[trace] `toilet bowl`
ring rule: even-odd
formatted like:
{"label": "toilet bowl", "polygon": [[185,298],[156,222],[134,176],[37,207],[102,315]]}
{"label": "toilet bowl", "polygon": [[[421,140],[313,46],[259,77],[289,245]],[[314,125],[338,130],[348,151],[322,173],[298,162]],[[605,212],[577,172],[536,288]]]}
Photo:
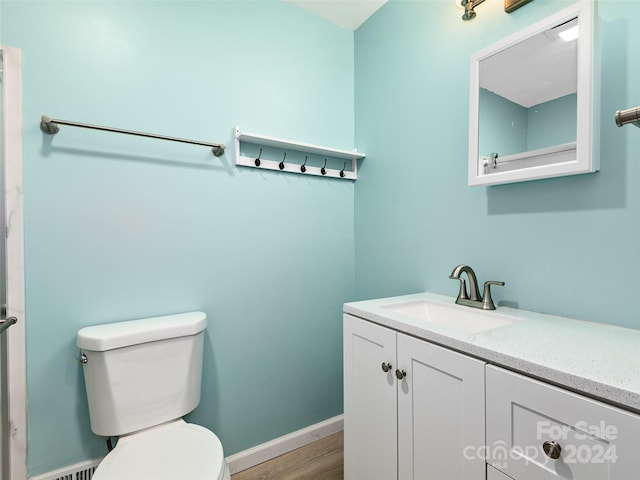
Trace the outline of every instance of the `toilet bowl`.
{"label": "toilet bowl", "polygon": [[182,420],[178,420],[123,437],[118,442],[114,449],[103,459],[93,475],[91,480],[230,480],[230,473],[224,457],[222,445],[218,437],[209,430],[198,425],[186,423]]}
{"label": "toilet bowl", "polygon": [[100,463],[92,476],[92,480],[230,480],[230,473],[224,457],[222,444],[213,432],[201,426],[185,422],[182,417],[196,408],[200,400],[204,331],[206,327],[206,315],[201,311],[82,328],[77,335],[77,344],[80,348],[92,431],[98,435],[106,437],[117,436],[119,441]]}

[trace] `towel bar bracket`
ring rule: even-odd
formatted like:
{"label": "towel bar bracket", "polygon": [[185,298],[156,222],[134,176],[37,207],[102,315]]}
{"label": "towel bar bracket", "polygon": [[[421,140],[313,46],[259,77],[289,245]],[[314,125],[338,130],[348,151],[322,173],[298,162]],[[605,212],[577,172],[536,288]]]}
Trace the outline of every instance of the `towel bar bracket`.
{"label": "towel bar bracket", "polygon": [[638,107],[632,108],[624,110],[619,110],[615,112],[615,121],[617,126],[621,127],[629,123],[631,123],[640,128],[640,106]]}

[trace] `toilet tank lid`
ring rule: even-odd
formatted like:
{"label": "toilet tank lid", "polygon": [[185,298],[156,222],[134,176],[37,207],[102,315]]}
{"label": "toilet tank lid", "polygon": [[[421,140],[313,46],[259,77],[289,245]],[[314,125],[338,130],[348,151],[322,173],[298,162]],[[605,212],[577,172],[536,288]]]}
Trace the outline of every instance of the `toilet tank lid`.
{"label": "toilet tank lid", "polygon": [[88,351],[104,351],[144,343],[179,337],[195,335],[204,330],[207,325],[207,317],[205,313],[197,311],[185,313],[154,317],[86,327],[79,330],[77,334],[77,346]]}

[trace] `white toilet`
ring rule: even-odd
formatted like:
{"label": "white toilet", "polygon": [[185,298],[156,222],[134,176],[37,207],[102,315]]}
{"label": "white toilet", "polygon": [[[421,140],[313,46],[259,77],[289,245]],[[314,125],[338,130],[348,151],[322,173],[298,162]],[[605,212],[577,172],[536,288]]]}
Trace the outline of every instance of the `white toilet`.
{"label": "white toilet", "polygon": [[193,312],[82,328],[77,335],[77,344],[81,351],[92,431],[99,436],[119,436],[116,447],[103,459],[92,476],[92,480],[231,480],[220,440],[214,433],[198,425],[186,423],[181,417],[196,408],[200,400],[204,330],[207,324],[205,312]]}

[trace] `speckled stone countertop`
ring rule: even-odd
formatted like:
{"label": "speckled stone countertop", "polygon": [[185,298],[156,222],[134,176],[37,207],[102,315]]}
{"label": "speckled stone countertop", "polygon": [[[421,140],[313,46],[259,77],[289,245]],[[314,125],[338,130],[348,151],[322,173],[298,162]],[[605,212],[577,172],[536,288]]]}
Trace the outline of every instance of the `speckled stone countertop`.
{"label": "speckled stone countertop", "polygon": [[[344,304],[344,312],[419,338],[480,358],[490,363],[537,378],[640,413],[640,330],[631,329],[555,316],[499,306],[495,312],[488,312],[455,305],[454,298],[430,293],[417,294],[348,303]],[[392,303],[412,301],[421,299],[475,312],[481,315],[507,315],[516,318],[513,323],[477,333],[470,333],[416,318],[382,307]]]}

